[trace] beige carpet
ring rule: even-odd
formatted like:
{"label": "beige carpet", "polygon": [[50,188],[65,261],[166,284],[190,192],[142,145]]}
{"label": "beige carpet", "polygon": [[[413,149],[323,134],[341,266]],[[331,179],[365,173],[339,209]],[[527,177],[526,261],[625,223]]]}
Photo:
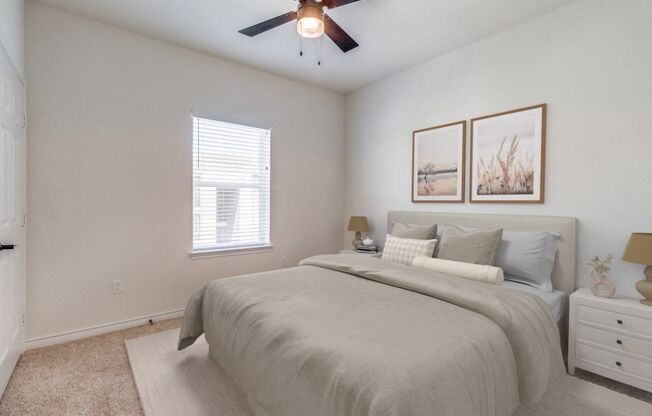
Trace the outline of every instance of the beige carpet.
{"label": "beige carpet", "polygon": [[[146,416],[166,416],[170,415],[203,416],[213,415],[230,416],[251,416],[251,412],[247,406],[245,395],[208,356],[208,346],[202,338],[191,347],[181,352],[175,351],[178,329],[126,341],[127,349],[137,387]],[[518,412],[518,416],[652,416],[652,405],[591,383],[567,375],[558,388],[538,404]]]}
{"label": "beige carpet", "polygon": [[142,326],[25,352],[20,358],[16,368],[0,401],[0,416],[139,416],[143,414],[134,382],[132,377],[124,344],[124,340],[180,327],[181,319],[157,322],[153,325]]}

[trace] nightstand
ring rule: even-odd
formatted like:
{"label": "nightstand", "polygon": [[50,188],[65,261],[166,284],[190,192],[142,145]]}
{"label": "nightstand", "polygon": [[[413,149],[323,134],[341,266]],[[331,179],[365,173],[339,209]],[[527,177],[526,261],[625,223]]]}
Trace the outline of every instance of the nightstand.
{"label": "nightstand", "polygon": [[354,250],[340,250],[340,254],[354,254],[364,256],[369,256],[378,258],[382,257],[382,252],[374,253],[364,253],[358,252]]}
{"label": "nightstand", "polygon": [[589,289],[581,289],[570,295],[569,340],[568,367],[570,375],[574,374],[575,368],[579,368],[652,392],[652,307],[641,304],[637,299],[621,297],[603,298],[594,296]]}

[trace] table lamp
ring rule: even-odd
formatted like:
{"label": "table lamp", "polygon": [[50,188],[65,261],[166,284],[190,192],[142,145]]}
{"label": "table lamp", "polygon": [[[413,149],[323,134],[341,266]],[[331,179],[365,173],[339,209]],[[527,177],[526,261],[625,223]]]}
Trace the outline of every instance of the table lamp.
{"label": "table lamp", "polygon": [[352,243],[355,248],[362,243],[362,237],[361,232],[368,232],[369,228],[367,218],[363,216],[351,216],[349,222],[348,227],[348,231],[355,231],[355,237]]}
{"label": "table lamp", "polygon": [[632,233],[622,258],[623,261],[646,265],[644,272],[646,279],[636,282],[636,288],[645,299],[639,301],[646,305],[652,306],[652,233]]}

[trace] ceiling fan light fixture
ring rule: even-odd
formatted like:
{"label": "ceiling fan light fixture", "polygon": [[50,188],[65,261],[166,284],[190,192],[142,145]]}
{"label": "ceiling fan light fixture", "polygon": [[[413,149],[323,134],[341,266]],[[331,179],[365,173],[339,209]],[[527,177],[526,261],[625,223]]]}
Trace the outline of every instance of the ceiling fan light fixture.
{"label": "ceiling fan light fixture", "polygon": [[317,38],[323,35],[325,30],[324,25],[324,14],[321,6],[309,4],[304,4],[298,9],[297,24],[297,31],[302,37],[309,38]]}

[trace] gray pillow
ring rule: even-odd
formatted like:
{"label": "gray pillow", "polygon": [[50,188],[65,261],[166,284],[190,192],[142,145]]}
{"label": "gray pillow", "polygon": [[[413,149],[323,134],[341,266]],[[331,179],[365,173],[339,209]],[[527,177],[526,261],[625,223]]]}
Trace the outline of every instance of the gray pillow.
{"label": "gray pillow", "polygon": [[443,233],[439,245],[437,257],[443,259],[483,265],[494,265],[494,258],[503,233],[503,229],[494,229],[470,231],[466,231],[454,225],[447,225]]}
{"label": "gray pillow", "polygon": [[553,288],[551,276],[554,266],[557,249],[557,243],[560,238],[559,234],[543,231],[505,231],[496,253],[495,266],[503,268],[505,279],[529,285],[548,292],[552,292]]}
{"label": "gray pillow", "polygon": [[408,223],[396,222],[392,224],[391,235],[400,238],[405,238],[427,240],[435,239],[437,231],[437,224],[429,225],[410,224]]}

